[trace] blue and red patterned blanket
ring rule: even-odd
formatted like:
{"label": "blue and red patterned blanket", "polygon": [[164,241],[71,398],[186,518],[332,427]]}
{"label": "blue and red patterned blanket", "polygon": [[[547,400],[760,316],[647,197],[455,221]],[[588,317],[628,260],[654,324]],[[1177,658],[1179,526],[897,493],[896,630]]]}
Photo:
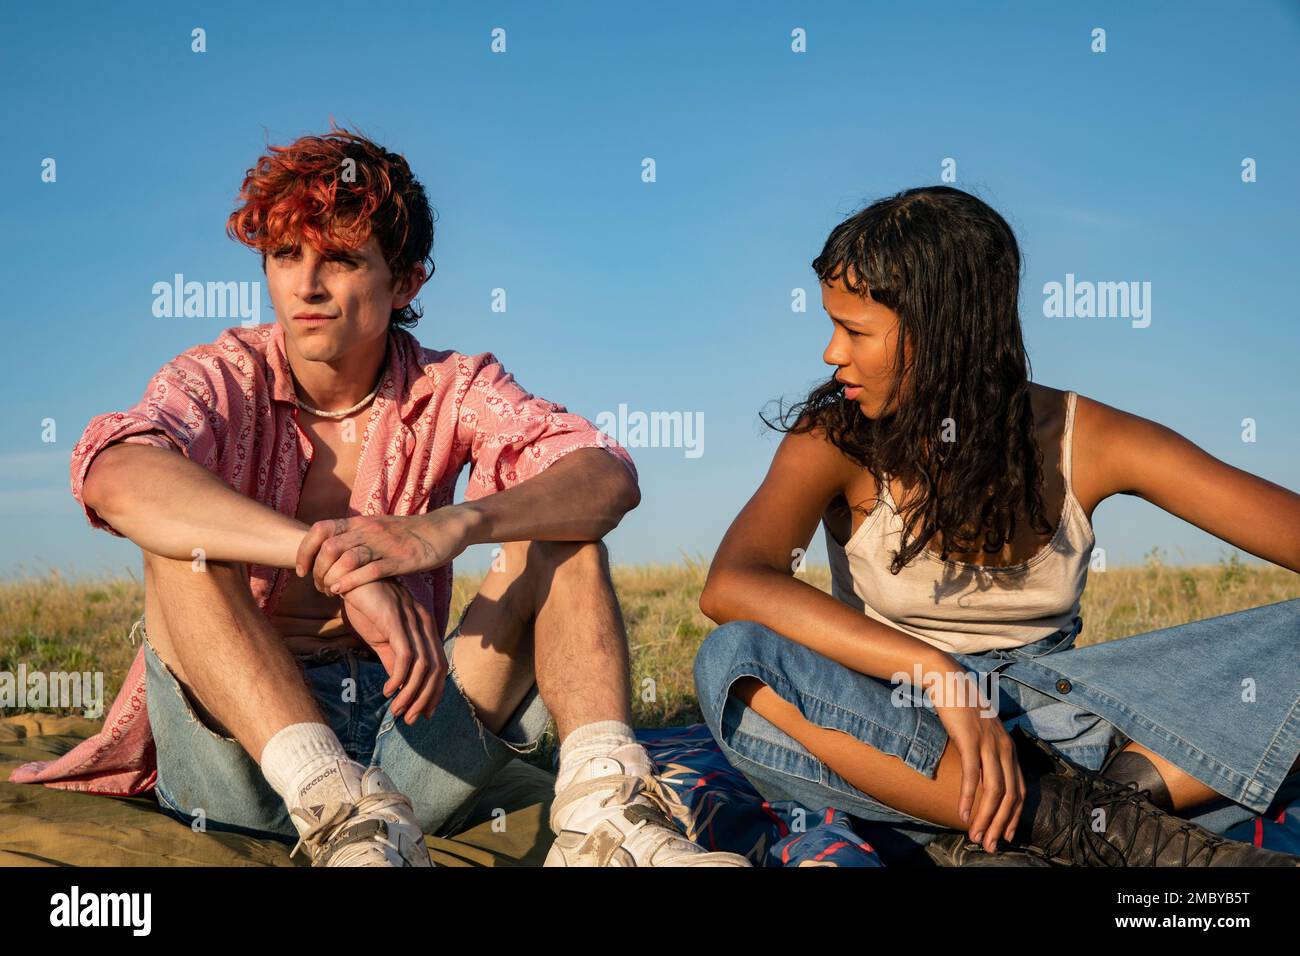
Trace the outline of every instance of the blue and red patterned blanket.
{"label": "blue and red patterned blanket", "polygon": [[[855,830],[854,820],[845,812],[828,807],[810,808],[788,801],[770,802],[764,799],[744,776],[729,764],[703,723],[684,727],[636,730],[636,736],[656,763],[659,778],[673,797],[673,811],[688,836],[707,848],[742,853],[758,866],[884,866],[879,852]],[[1293,801],[1268,818],[1258,816],[1229,830],[1224,836],[1281,851],[1300,855],[1300,801]]]}

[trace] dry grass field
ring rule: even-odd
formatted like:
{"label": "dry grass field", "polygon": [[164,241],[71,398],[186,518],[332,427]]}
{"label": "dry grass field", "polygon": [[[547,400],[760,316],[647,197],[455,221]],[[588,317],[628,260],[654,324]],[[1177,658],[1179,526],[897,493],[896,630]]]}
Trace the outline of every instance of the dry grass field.
{"label": "dry grass field", "polygon": [[[143,611],[143,585],[138,576],[68,581],[55,573],[0,582],[0,670],[15,673],[22,662],[29,671],[103,671],[106,709],[112,701],[137,649],[127,642],[128,631]],[[1300,575],[1275,566],[1243,563],[1235,554],[1216,565],[1194,567],[1169,565],[1154,551],[1143,565],[1091,573],[1082,603],[1083,629],[1079,646],[1123,637],[1300,596]],[[630,638],[635,726],[672,726],[700,721],[692,680],[692,662],[696,649],[714,625],[698,611],[697,601],[707,573],[706,562],[689,560],[673,565],[617,565],[612,573]],[[456,576],[450,618],[453,627],[484,575]],[[800,577],[829,593],[829,569],[811,566]],[[537,762],[548,766],[549,749],[537,755]]]}

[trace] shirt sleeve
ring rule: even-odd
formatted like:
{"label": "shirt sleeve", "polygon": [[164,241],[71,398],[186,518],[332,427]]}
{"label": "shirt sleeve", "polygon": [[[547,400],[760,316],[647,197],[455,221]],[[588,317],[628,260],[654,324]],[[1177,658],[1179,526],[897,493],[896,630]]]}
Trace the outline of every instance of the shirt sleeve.
{"label": "shirt sleeve", "polygon": [[220,448],[227,423],[213,408],[219,392],[201,363],[185,354],[166,364],[152,379],[140,402],[129,410],[105,413],[92,418],[72,451],[70,465],[71,490],[74,497],[82,507],[92,528],[101,528],[118,537],[126,537],[84,502],[83,492],[86,475],[95,457],[113,443],[147,444],[180,452],[209,470],[220,474]]}
{"label": "shirt sleeve", "polygon": [[471,501],[507,489],[536,476],[565,455],[582,448],[601,447],[620,461],[635,481],[639,475],[628,451],[583,416],[568,412],[565,406],[538,397],[525,390],[489,351],[470,358],[470,378],[458,408],[457,426],[458,440],[468,445],[472,467],[465,498]]}

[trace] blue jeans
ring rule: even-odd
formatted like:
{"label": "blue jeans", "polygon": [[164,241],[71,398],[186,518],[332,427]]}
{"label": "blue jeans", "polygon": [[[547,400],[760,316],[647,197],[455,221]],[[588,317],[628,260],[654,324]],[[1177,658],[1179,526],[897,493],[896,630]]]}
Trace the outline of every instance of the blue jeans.
{"label": "blue jeans", "polygon": [[[398,789],[412,800],[416,818],[425,833],[442,836],[457,832],[479,794],[510,759],[537,749],[551,718],[535,684],[497,735],[485,729],[462,692],[454,665],[453,651],[461,623],[443,641],[451,671],[433,716],[410,725],[394,717],[382,689],[389,676],[380,661],[357,651],[346,651],[336,660],[321,662],[300,659],[303,675],[322,714],[351,758],[365,765],[382,767]],[[296,841],[298,835],[283,801],[271,787],[255,761],[236,740],[216,734],[196,716],[178,681],[150,646],[142,620],[136,625],[145,637],[147,711],[157,750],[158,775],[155,794],[166,813],[190,825],[201,815],[207,828]]]}
{"label": "blue jeans", "polygon": [[[1300,794],[1300,773],[1289,773],[1300,747],[1300,598],[1080,648],[1074,647],[1083,621],[1034,643],[1015,648],[952,656],[987,688],[996,689],[998,716],[1008,730],[1017,725],[1084,767],[1097,771],[1111,748],[1133,739],[1215,790],[1222,798],[1178,814],[1218,834]],[[842,731],[933,779],[949,735],[932,707],[898,705],[900,685],[852,670],[754,621],[741,620],[719,626],[704,640],[693,665],[697,692],[704,718],[725,756],[768,800],[794,800],[809,808],[836,807],[863,821],[863,833],[889,863],[950,829],[889,807],[847,782],[804,747],[728,692],[736,679],[755,676],[796,707],[813,724]]]}

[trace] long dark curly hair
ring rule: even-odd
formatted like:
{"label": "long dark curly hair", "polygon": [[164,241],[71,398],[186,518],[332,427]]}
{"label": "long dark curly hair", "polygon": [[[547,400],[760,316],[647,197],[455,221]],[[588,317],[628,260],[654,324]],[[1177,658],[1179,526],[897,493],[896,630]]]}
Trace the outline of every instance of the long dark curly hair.
{"label": "long dark curly hair", "polygon": [[[959,189],[941,185],[909,189],[873,203],[836,226],[811,266],[822,283],[842,279],[846,289],[896,311],[900,322],[894,380],[884,407],[893,411],[875,420],[866,416],[856,402],[845,399],[833,377],[771,421],[759,414],[765,424],[781,432],[806,432],[818,427],[849,459],[867,468],[881,488],[888,474],[912,491],[899,506],[905,533],[889,568],[896,575],[938,534],[941,557],[978,550],[995,555],[1015,536],[1018,509],[1023,506],[1032,527],[1043,535],[1052,532],[1042,497],[1043,454],[1033,436],[1033,412],[1029,395],[1030,367],[1017,311],[1021,261],[1017,240],[1003,217],[981,200]],[[905,365],[905,342],[910,344],[911,362]]]}

